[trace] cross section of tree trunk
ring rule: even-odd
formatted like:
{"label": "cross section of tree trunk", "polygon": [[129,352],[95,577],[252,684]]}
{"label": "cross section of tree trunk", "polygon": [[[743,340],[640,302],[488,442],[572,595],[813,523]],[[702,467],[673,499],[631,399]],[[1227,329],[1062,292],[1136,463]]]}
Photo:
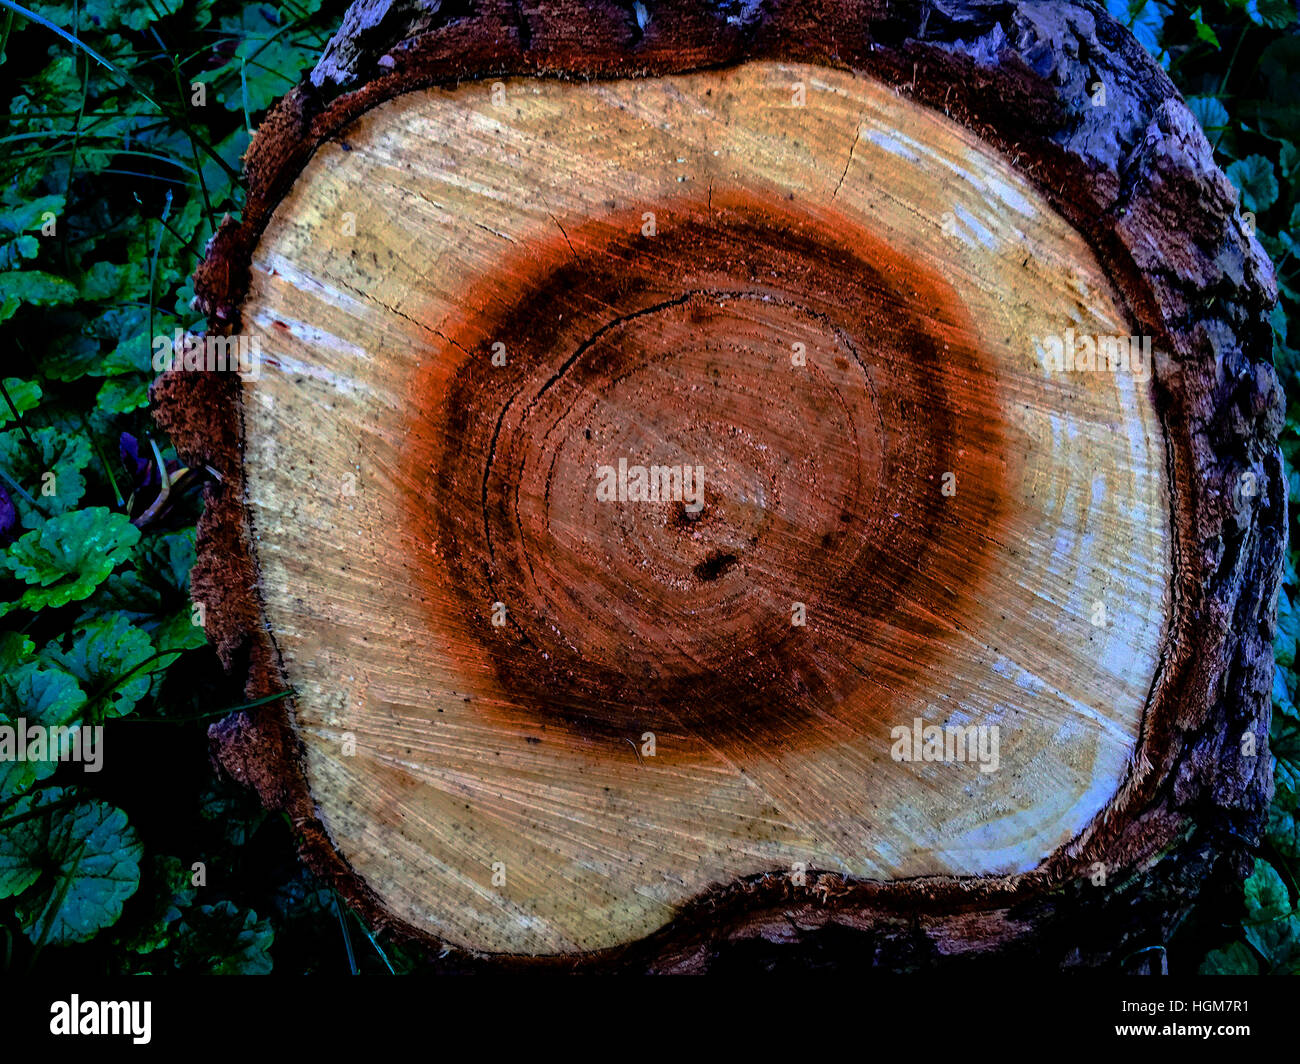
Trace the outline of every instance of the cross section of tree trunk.
{"label": "cross section of tree trunk", "polygon": [[209,494],[194,581],[214,643],[254,696],[293,694],[213,727],[221,764],[295,819],[305,855],[374,924],[480,957],[695,971],[738,949],[864,957],[893,968],[982,955],[1057,965],[1112,963],[1164,940],[1196,895],[1239,879],[1271,791],[1266,721],[1286,497],[1275,438],[1282,418],[1267,323],[1273,278],[1195,121],[1139,45],[1093,5],[775,6],[488,5],[471,16],[362,0],[312,76],[270,115],[248,156],[249,208],[215,238],[196,285],[216,331],[240,336],[256,370],[240,377],[175,370],[155,387],[160,419],[185,454],[222,474]]}

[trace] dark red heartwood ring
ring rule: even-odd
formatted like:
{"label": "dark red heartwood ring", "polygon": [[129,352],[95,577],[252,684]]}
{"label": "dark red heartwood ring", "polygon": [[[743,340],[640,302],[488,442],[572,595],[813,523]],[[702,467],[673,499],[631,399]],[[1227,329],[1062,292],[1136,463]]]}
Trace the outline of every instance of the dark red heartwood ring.
{"label": "dark red heartwood ring", "polygon": [[[948,285],[841,218],[813,218],[770,196],[714,190],[709,203],[658,203],[664,231],[643,237],[639,215],[601,219],[557,237],[548,248],[528,247],[498,273],[533,280],[522,293],[494,278],[463,303],[482,312],[458,330],[445,326],[456,382],[444,396],[420,382],[408,401],[411,542],[437,544],[438,582],[456,587],[484,652],[495,661],[506,727],[532,717],[619,745],[646,729],[667,738],[689,723],[696,757],[762,740],[786,748],[800,746],[810,714],[836,719],[844,736],[860,730],[874,708],[866,682],[892,689],[907,685],[919,665],[948,653],[955,628],[937,618],[967,613],[953,598],[978,599],[978,579],[954,592],[928,558],[938,546],[959,543],[973,573],[999,529],[1007,470],[993,373],[975,346],[976,330]],[[703,508],[694,516],[679,502],[609,506],[594,499],[594,469],[629,457],[701,469],[705,486]],[[960,466],[969,489],[946,499],[931,472]],[[492,627],[483,603],[509,604],[504,633]],[[814,618],[806,634],[790,624],[795,601]],[[493,367],[483,356],[496,341],[506,345],[507,365]],[[603,557],[592,544],[620,543],[622,554]],[[810,368],[791,372],[795,343]],[[960,382],[961,403],[949,395],[949,381]],[[684,744],[664,741],[662,759]],[[818,550],[808,550],[810,516]]]}
{"label": "dark red heartwood ring", "polygon": [[[196,275],[196,290],[215,330],[237,329],[253,250],[272,212],[315,149],[366,110],[407,90],[512,75],[584,79],[653,76],[768,57],[861,71],[964,124],[1010,159],[1088,241],[1122,293],[1135,332],[1152,335],[1158,355],[1153,386],[1166,432],[1175,556],[1172,617],[1133,772],[1085,842],[1064,847],[1033,872],[1019,877],[865,883],[814,870],[803,888],[786,877],[760,876],[719,888],[691,905],[669,926],[633,946],[559,962],[448,957],[448,966],[540,964],[696,971],[738,956],[781,955],[909,969],[982,956],[1047,968],[1101,964],[1164,941],[1197,895],[1227,891],[1248,871],[1272,789],[1267,734],[1276,598],[1285,534],[1285,491],[1276,441],[1284,405],[1273,369],[1267,314],[1276,296],[1270,265],[1240,222],[1235,195],[1168,78],[1132,38],[1095,4],[954,3],[941,6],[861,3],[655,4],[647,22],[622,4],[597,2],[425,6],[357,3],[314,74],[267,117],[247,157],[249,196],[242,220],[224,225]],[[284,681],[257,594],[258,574],[242,504],[241,430],[235,382],[207,374],[168,374],[154,386],[159,420],[184,456],[218,470],[200,526],[193,596],[207,604],[208,632],[227,666],[247,675],[250,698],[283,691]],[[231,716],[210,733],[222,765],[295,821],[304,857],[373,925],[421,939],[421,933],[393,919],[330,843],[303,778],[289,705],[283,702]],[[512,514],[498,472],[530,457],[509,449],[527,410],[508,411],[500,429],[507,448],[458,470],[479,480],[488,504],[430,520],[475,522],[500,570],[459,557],[463,586],[519,586],[543,511]],[[841,608],[843,638],[884,601],[849,607],[835,578],[867,563],[876,515],[855,485],[841,566],[818,590]],[[683,331],[690,315],[745,314],[752,292],[708,284],[664,291],[660,325]],[[702,530],[697,590],[724,596],[736,567],[761,564],[775,533],[763,529],[752,546],[706,541]],[[594,339],[611,358],[664,356],[630,319],[619,334],[556,331],[555,342],[573,352]],[[598,728],[623,712],[609,676],[598,669],[577,678],[590,698],[571,726]],[[801,314],[823,313],[811,289],[786,282],[774,313],[782,328],[796,329]],[[547,404],[585,371],[579,355],[530,415],[569,424]],[[833,311],[862,361],[844,356],[852,373],[880,365],[862,352],[850,305]],[[729,238],[726,226],[678,254],[701,267]],[[509,310],[522,314],[529,292],[466,326],[510,330]],[[558,443],[541,453],[558,464],[591,459],[600,438],[593,427],[592,451]],[[875,401],[885,407],[923,364],[884,381]],[[913,418],[918,446],[943,448],[942,429]],[[563,289],[559,266],[535,278],[534,296]],[[1086,870],[1100,860],[1111,870],[1105,891],[1091,887]],[[869,408],[859,399],[843,416],[866,434]],[[495,383],[464,380],[467,400],[482,402]],[[630,529],[646,552],[667,526]],[[1107,106],[1093,108],[1088,87],[1099,79],[1107,85]],[[1254,475],[1259,492],[1246,500],[1234,489],[1246,472]],[[757,667],[775,634],[750,635]],[[535,640],[540,618],[522,616],[519,631]],[[1245,756],[1240,737],[1253,733],[1261,756]],[[882,468],[901,451],[887,443],[878,449]],[[625,316],[637,305],[620,292]],[[901,303],[888,321],[907,319]]]}

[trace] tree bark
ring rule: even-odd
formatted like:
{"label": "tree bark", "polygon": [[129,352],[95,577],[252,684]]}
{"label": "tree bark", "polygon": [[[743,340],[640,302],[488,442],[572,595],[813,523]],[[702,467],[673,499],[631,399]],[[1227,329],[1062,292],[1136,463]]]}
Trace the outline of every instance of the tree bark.
{"label": "tree bark", "polygon": [[[195,283],[213,331],[258,341],[258,379],[172,370],[154,386],[159,420],[188,460],[214,469],[192,582],[214,644],[251,696],[294,695],[221,721],[210,732],[220,764],[294,819],[304,856],[373,926],[453,950],[447,963],[687,971],[776,957],[905,969],[981,962],[1043,968],[1117,966],[1166,941],[1198,896],[1222,897],[1248,872],[1273,785],[1267,734],[1286,501],[1278,444],[1284,404],[1271,361],[1272,272],[1200,130],[1165,74],[1096,4],[503,4],[371,3],[355,3],[315,71],[268,116],[247,155],[248,207],[215,236]],[[665,492],[642,497],[638,467],[654,465]]]}

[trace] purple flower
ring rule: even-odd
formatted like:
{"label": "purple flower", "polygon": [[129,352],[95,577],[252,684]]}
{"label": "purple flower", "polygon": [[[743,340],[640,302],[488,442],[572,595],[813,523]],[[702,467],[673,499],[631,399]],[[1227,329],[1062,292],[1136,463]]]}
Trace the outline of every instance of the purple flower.
{"label": "purple flower", "polygon": [[119,441],[119,453],[121,461],[130,478],[131,491],[140,491],[159,484],[156,466],[147,451],[143,458],[140,454],[140,444],[134,436],[126,432],[122,432]]}
{"label": "purple flower", "polygon": [[16,509],[8,493],[4,487],[0,485],[0,546],[8,546],[15,538],[13,532],[17,519]]}

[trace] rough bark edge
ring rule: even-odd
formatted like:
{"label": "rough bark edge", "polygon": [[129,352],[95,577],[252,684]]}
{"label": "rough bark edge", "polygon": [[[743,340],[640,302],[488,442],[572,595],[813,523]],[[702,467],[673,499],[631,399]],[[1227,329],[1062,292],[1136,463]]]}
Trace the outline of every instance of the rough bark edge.
{"label": "rough bark edge", "polygon": [[[1285,407],[1273,367],[1267,314],[1277,296],[1270,266],[1257,241],[1241,227],[1235,194],[1171,82],[1130,35],[1091,2],[1046,5],[968,0],[899,6],[853,1],[625,4],[603,0],[439,4],[437,0],[359,0],[313,74],[267,116],[245,159],[250,194],[242,222],[223,225],[196,274],[196,291],[215,331],[236,330],[252,252],[272,212],[316,148],[367,109],[408,90],[474,79],[530,74],[579,79],[677,73],[764,58],[820,63],[869,74],[955,119],[1001,150],[1089,241],[1119,288],[1138,330],[1155,337],[1157,402],[1167,430],[1175,541],[1173,622],[1147,710],[1136,762],[1118,795],[1081,835],[1027,875],[1008,878],[931,878],[893,883],[845,882],[838,874],[810,873],[807,888],[795,888],[787,876],[762,875],[712,890],[686,907],[673,923],[639,943],[581,957],[533,959],[452,955],[450,966],[511,965],[699,971],[740,950],[747,940],[819,948],[833,927],[849,928],[855,951],[876,966],[912,969],[975,956],[1044,967],[1096,966],[1165,941],[1201,891],[1227,891],[1248,872],[1272,793],[1272,760],[1267,751],[1277,593],[1285,544],[1286,490],[1276,441]],[[207,605],[208,633],[227,667],[246,676],[250,698],[284,689],[279,657],[262,615],[252,530],[244,510],[239,411],[235,385],[171,373],[154,386],[159,420],[186,457],[212,466],[224,476],[201,521],[193,594]],[[443,944],[393,918],[331,844],[303,777],[288,699],[214,724],[210,736],[221,765],[294,820],[304,860],[338,889],[372,926],[439,947]],[[1258,493],[1244,499],[1235,489],[1244,473],[1254,473]],[[1106,83],[1107,106],[1092,108],[1089,86]],[[1095,861],[1108,866],[1108,887],[1090,885]],[[1258,756],[1242,757],[1240,736],[1254,733]]]}

